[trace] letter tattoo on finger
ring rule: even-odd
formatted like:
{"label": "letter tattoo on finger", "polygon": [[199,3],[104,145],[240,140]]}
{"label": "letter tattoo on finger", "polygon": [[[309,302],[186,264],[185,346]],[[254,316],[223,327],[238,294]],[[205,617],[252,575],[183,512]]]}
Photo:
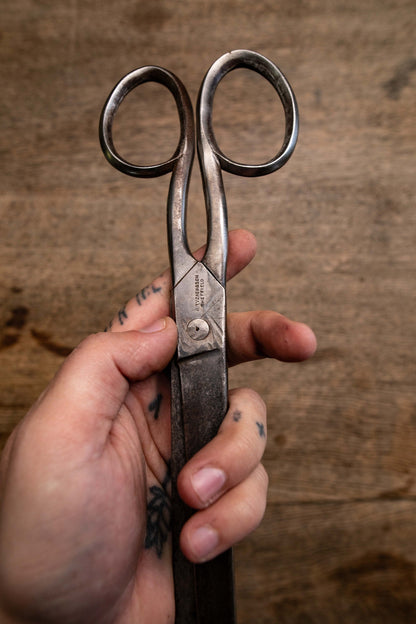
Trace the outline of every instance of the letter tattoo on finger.
{"label": "letter tattoo on finger", "polygon": [[162,291],[162,287],[157,287],[153,284],[149,285],[151,286],[147,286],[142,289],[136,294],[135,298],[138,305],[141,306],[144,301],[152,294],[160,293]]}

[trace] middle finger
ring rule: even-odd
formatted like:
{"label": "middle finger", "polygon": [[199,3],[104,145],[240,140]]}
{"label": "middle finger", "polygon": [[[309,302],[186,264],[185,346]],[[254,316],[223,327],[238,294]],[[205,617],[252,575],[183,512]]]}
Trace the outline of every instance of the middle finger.
{"label": "middle finger", "polygon": [[182,499],[191,507],[197,509],[203,509],[219,498],[226,492],[244,480],[253,472],[260,462],[266,445],[266,408],[264,402],[257,393],[250,389],[243,388],[231,391],[229,398],[229,408],[218,433],[213,440],[199,451],[184,467],[178,477],[178,492]]}

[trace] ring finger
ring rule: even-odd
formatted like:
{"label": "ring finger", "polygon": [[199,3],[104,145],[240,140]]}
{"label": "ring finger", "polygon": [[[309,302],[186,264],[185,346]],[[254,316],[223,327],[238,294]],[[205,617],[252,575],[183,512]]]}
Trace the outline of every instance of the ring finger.
{"label": "ring finger", "polygon": [[181,549],[187,558],[196,563],[200,563],[211,559],[229,548],[235,543],[243,539],[258,526],[263,517],[266,505],[268,478],[263,466],[259,464],[255,470],[241,483],[228,492],[210,507],[202,511],[197,512],[185,525],[182,531],[180,541]]}

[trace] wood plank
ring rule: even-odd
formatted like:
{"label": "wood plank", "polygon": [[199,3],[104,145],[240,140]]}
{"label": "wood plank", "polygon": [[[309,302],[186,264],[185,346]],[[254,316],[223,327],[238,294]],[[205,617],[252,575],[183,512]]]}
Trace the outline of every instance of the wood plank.
{"label": "wood plank", "polygon": [[365,622],[371,624],[386,622],[405,624],[415,621],[416,613],[415,594],[416,590],[415,559],[407,537],[414,529],[415,501],[370,501],[361,503],[324,503],[300,505],[272,505],[261,528],[236,550],[238,588],[239,621],[263,624],[290,624],[304,622],[321,622],[325,624],[336,624],[340,622]]}

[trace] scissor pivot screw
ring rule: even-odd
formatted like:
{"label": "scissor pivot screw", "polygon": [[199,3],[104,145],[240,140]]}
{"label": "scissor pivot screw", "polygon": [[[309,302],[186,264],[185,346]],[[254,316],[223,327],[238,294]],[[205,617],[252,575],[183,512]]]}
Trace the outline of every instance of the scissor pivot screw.
{"label": "scissor pivot screw", "polygon": [[201,340],[205,338],[209,333],[210,329],[209,325],[205,320],[201,319],[193,319],[188,323],[187,327],[188,335],[195,340]]}

